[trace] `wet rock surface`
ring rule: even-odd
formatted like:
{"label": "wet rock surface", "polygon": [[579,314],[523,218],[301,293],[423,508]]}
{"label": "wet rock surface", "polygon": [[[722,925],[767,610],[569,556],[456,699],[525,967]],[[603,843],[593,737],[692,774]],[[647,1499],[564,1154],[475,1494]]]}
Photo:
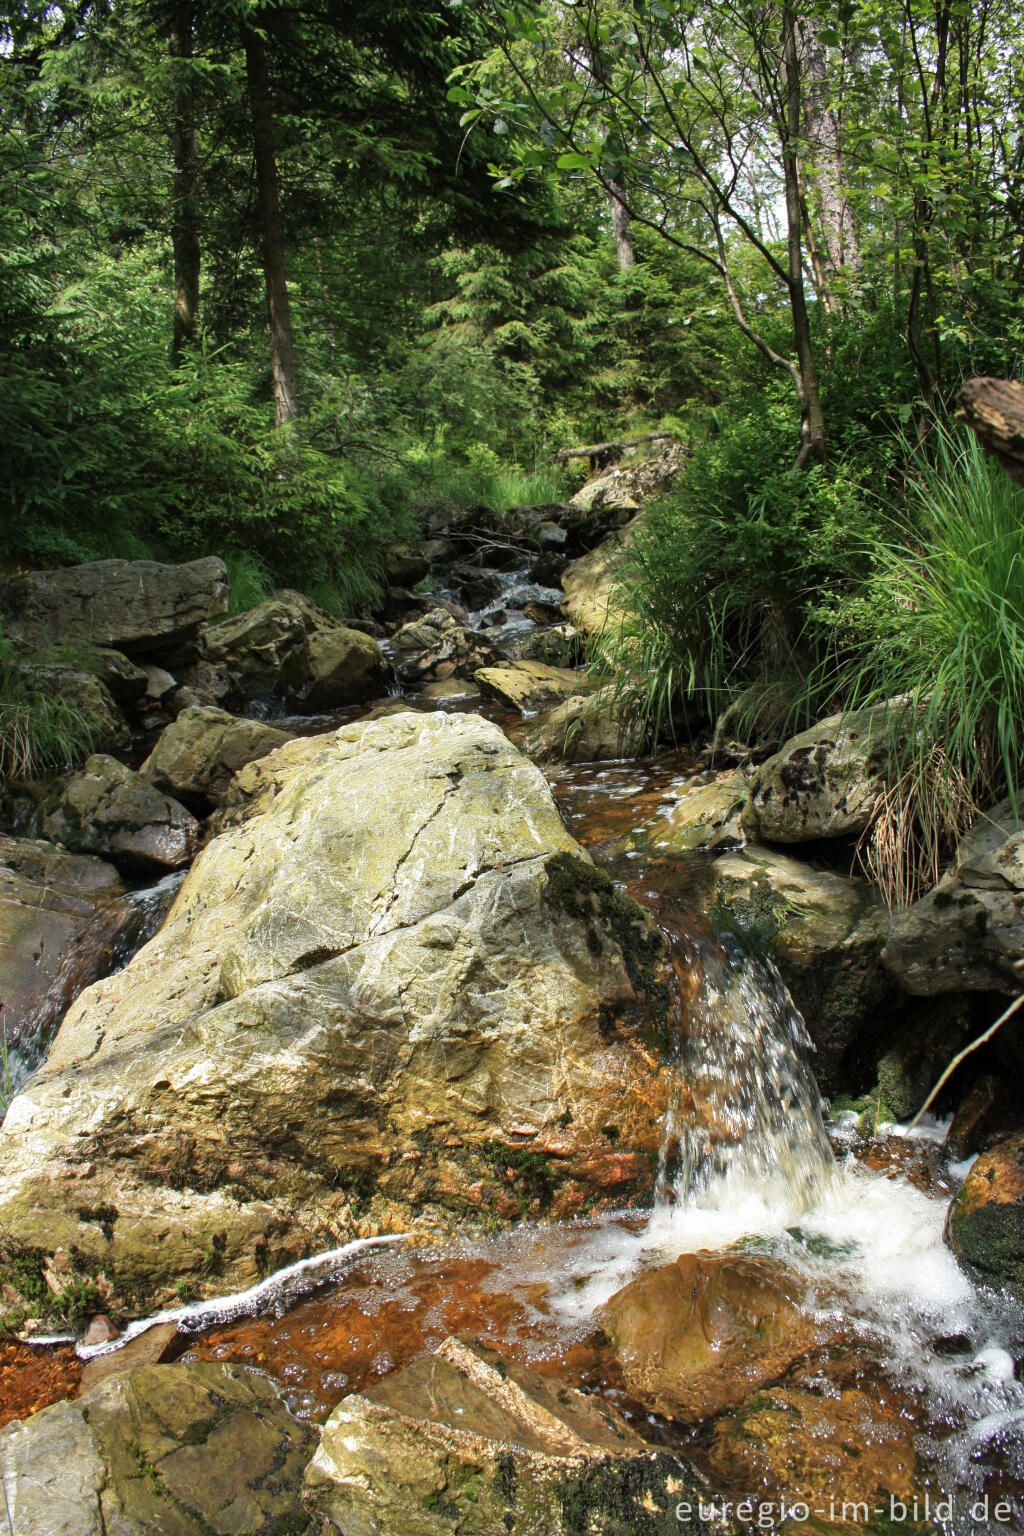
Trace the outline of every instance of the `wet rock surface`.
{"label": "wet rock surface", "polygon": [[[376,1532],[378,1536],[451,1536],[466,1529],[483,1536],[656,1536],[677,1530],[676,1505],[688,1497],[695,1504],[705,1485],[693,1469],[675,1456],[651,1451],[608,1405],[506,1361],[481,1346],[451,1338],[432,1355],[362,1394],[345,1398],[328,1421],[320,1446],[306,1474],[305,1505],[346,1531]],[[693,1529],[710,1532],[718,1524],[697,1519]]]}
{"label": "wet rock surface", "polygon": [[8,632],[33,644],[59,642],[105,646],[133,654],[180,654],[192,649],[201,624],[225,611],[229,602],[226,568],[219,558],[209,557],[177,566],[151,561],[103,560],[52,570],[30,572],[6,579],[0,594],[0,605]]}
{"label": "wet rock surface", "polygon": [[197,853],[202,833],[198,821],[178,802],[156,788],[146,777],[134,772],[110,756],[94,755],[65,783],[57,806],[44,818],[43,829],[47,837],[79,852],[101,854],[136,868],[178,868],[188,864]]}
{"label": "wet rock surface", "polygon": [[592,695],[581,694],[567,699],[533,723],[524,741],[525,751],[538,762],[589,762],[612,761],[634,756],[643,746],[642,736],[623,719],[612,689],[605,688]]}
{"label": "wet rock surface", "polygon": [[406,684],[443,680],[457,673],[473,675],[477,669],[498,664],[504,659],[499,650],[483,635],[463,628],[445,608],[438,607],[399,629],[389,640],[388,651],[399,680]]}
{"label": "wet rock surface", "polygon": [[946,1232],[947,1239],[961,1263],[980,1284],[1009,1289],[1024,1300],[1024,1133],[1002,1142],[977,1159],[949,1210]]}
{"label": "wet rock surface", "polygon": [[683,1254],[675,1262],[638,1277],[613,1296],[600,1314],[600,1323],[611,1342],[630,1392],[661,1414],[687,1422],[697,1422],[742,1403],[756,1388],[777,1380],[818,1341],[816,1328],[803,1309],[802,1282],[776,1265],[760,1259]]}
{"label": "wet rock surface", "polygon": [[193,1367],[151,1366],[100,1384],[73,1403],[60,1402],[0,1431],[0,1459],[10,1536],[172,1536],[278,1536],[285,1531],[300,1536],[309,1528],[298,1507],[302,1472],[315,1446],[316,1434],[286,1413],[272,1384],[256,1373],[232,1366],[202,1365]]}
{"label": "wet rock surface", "polygon": [[0,1137],[0,1218],[12,1243],[34,1252],[71,1251],[131,1308],[187,1282],[205,1291],[231,1289],[304,1254],[336,1245],[353,1186],[376,1192],[380,1210],[490,1211],[509,1216],[544,1207],[567,1182],[596,1198],[650,1189],[665,1084],[642,1039],[651,998],[657,995],[662,939],[644,914],[591,865],[564,827],[542,777],[494,727],[475,717],[403,714],[303,743],[309,754],[262,812],[217,837],[197,860],[162,930],[123,971],[84,993],[70,1009],[43,1071],[11,1106]]}
{"label": "wet rock surface", "polygon": [[744,839],[741,823],[741,815],[749,794],[748,782],[741,772],[729,772],[712,777],[696,776],[680,785],[675,802],[667,812],[651,823],[648,834],[658,852],[682,853],[712,850],[742,843]]}
{"label": "wet rock surface", "polygon": [[813,868],[774,850],[752,846],[718,857],[711,866],[711,899],[719,911],[737,924],[754,948],[771,953],[805,1021],[816,1048],[814,1071],[825,1093],[838,1091],[845,1056],[867,1024],[871,1023],[890,985],[880,962],[889,927],[889,914],[866,882]]}

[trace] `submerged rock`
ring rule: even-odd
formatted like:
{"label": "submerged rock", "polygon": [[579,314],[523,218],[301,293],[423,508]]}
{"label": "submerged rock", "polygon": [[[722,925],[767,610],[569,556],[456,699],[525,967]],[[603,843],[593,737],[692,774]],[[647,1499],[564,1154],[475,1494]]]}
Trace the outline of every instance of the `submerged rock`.
{"label": "submerged rock", "polygon": [[226,568],[220,559],[212,556],[183,564],[164,564],[153,561],[101,560],[55,570],[30,572],[7,578],[0,590],[0,606],[7,631],[34,644],[61,643],[107,646],[133,654],[181,655],[193,648],[201,624],[227,610],[228,588]]}
{"label": "submerged rock", "polygon": [[675,1261],[632,1281],[610,1299],[598,1318],[613,1346],[629,1391],[660,1413],[687,1422],[698,1422],[744,1402],[755,1389],[775,1381],[818,1342],[815,1325],[803,1308],[803,1288],[798,1278],[767,1260],[703,1254],[683,1254]]}
{"label": "submerged rock", "polygon": [[219,799],[238,770],[282,745],[289,739],[288,734],[262,722],[233,715],[224,710],[209,706],[192,706],[183,710],[163,732],[140,772],[156,786],[193,805],[203,806]]}
{"label": "submerged rock", "polygon": [[202,831],[197,820],[178,802],[160,791],[146,778],[109,756],[94,755],[66,782],[56,808],[45,817],[43,829],[49,838],[79,852],[105,854],[134,866],[177,868],[189,863],[198,849]]}
{"label": "submerged rock", "polygon": [[0,1137],[0,1219],[12,1244],[39,1254],[64,1248],[135,1309],[186,1281],[205,1293],[234,1289],[291,1260],[335,1245],[350,1226],[353,1188],[392,1224],[427,1206],[438,1218],[541,1210],[570,1183],[591,1199],[649,1192],[668,1080],[643,1038],[650,1012],[666,1004],[659,982],[664,940],[639,907],[618,892],[567,833],[541,774],[493,726],[477,717],[406,713],[281,747],[271,794],[208,845],[193,867],[162,929],[123,971],[84,993],[69,1011],[45,1067],[12,1105]]}
{"label": "submerged rock", "polygon": [[871,824],[879,810],[886,787],[884,773],[889,760],[892,731],[898,717],[891,706],[883,705],[831,717],[786,741],[779,751],[761,766],[751,784],[751,799],[744,818],[750,837],[762,842],[795,843],[862,834]]}
{"label": "submerged rock", "polygon": [[1024,831],[1019,827],[1007,802],[980,817],[960,845],[955,862],[932,891],[895,917],[883,958],[887,970],[906,992],[920,996],[967,991],[1019,992],[1024,985]]}
{"label": "submerged rock", "polygon": [[946,1227],[946,1238],[958,1259],[978,1283],[1009,1290],[1024,1299],[1024,1132],[1004,1141],[977,1159],[961,1189],[950,1205]]}
{"label": "submerged rock", "polygon": [[646,829],[652,843],[659,852],[680,853],[710,850],[743,843],[741,814],[748,797],[748,784],[742,772],[729,772],[710,779],[698,777],[685,781],[678,789],[675,803]]}
{"label": "submerged rock", "polygon": [[486,694],[523,713],[536,713],[563,700],[580,687],[580,675],[572,670],[550,666],[539,661],[523,660],[480,669],[475,672],[475,680]]}
{"label": "submerged rock", "polygon": [[6,1527],[10,1536],[238,1536],[303,1536],[310,1529],[298,1503],[303,1469],[316,1443],[316,1430],[291,1418],[265,1376],[234,1365],[152,1365],[98,1385],[73,1402],[59,1402],[0,1431],[0,1468],[6,1499]]}
{"label": "submerged rock", "polygon": [[891,919],[876,893],[864,881],[817,870],[773,850],[752,846],[718,857],[711,866],[712,900],[718,912],[737,925],[754,948],[769,953],[775,960],[816,1046],[814,1069],[824,1091],[830,1095],[844,1087],[842,1068],[846,1053],[864,1029],[873,1022],[889,985],[880,961]]}
{"label": "submerged rock", "polygon": [[483,1346],[449,1338],[434,1354],[338,1405],[325,1426],[322,1442],[306,1473],[306,1508],[346,1532],[393,1536],[575,1536],[673,1536],[678,1532],[677,1505],[689,1502],[693,1516],[686,1528],[705,1533],[721,1528],[698,1514],[696,1506],[708,1493],[701,1477],[682,1459],[648,1448],[611,1406],[506,1360]]}

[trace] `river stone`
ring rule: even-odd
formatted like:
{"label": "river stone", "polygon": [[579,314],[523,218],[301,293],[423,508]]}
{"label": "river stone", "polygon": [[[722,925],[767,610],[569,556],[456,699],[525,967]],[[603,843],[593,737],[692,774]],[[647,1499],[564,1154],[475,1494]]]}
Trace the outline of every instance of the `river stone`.
{"label": "river stone", "polygon": [[425,681],[439,681],[456,673],[473,673],[475,669],[495,665],[502,660],[501,655],[482,634],[462,628],[445,608],[438,607],[399,629],[388,642],[389,655],[400,681],[409,684]]}
{"label": "river stone", "polygon": [[259,721],[236,716],[213,706],[192,706],[183,710],[163,732],[142,767],[141,773],[155,785],[190,804],[202,806],[215,801],[225,792],[234,774],[248,763],[265,755],[289,739],[286,733]]}
{"label": "river stone", "polygon": [[573,670],[555,667],[536,661],[524,660],[506,663],[499,666],[481,668],[475,672],[475,680],[485,694],[525,714],[534,714],[562,701],[580,687],[580,674]]}
{"label": "river stone", "polygon": [[[934,1536],[934,1526],[911,1519],[896,1523],[889,1520],[890,1498],[906,1504],[909,1513],[916,1495],[924,1508],[924,1479],[919,1480],[913,1427],[890,1392],[824,1382],[824,1389],[812,1390],[805,1386],[777,1386],[753,1395],[738,1411],[716,1419],[704,1454],[710,1474],[723,1486],[758,1491],[766,1501],[783,1497],[791,1504],[802,1499],[814,1508],[835,1509],[836,1520],[824,1529],[865,1536],[891,1536],[895,1529],[913,1536]],[[802,1528],[821,1532],[816,1523]]]}
{"label": "river stone", "polygon": [[865,881],[815,869],[774,850],[752,846],[717,857],[710,867],[712,906],[740,928],[755,949],[768,951],[777,964],[816,1047],[814,1070],[824,1092],[830,1096],[845,1088],[843,1065],[848,1051],[875,1016],[890,986],[880,960],[891,920],[877,893]]}
{"label": "river stone", "polygon": [[706,1533],[719,1527],[697,1516],[696,1505],[708,1493],[701,1477],[680,1458],[648,1448],[611,1406],[502,1358],[482,1345],[449,1338],[431,1355],[364,1392],[342,1400],[326,1423],[321,1444],[305,1474],[305,1507],[351,1536],[542,1536],[677,1536],[676,1506],[689,1499],[696,1515],[686,1528]]}
{"label": "river stone", "polygon": [[284,588],[273,597],[249,609],[207,625],[200,636],[200,650],[203,661],[231,673],[235,684],[235,694],[246,698],[259,691],[269,691],[279,683],[286,662],[309,635],[333,625],[329,615],[304,594]]}
{"label": "river stone", "polygon": [[653,846],[660,852],[679,853],[712,850],[744,842],[740,816],[748,798],[748,783],[741,772],[729,772],[711,777],[696,776],[683,782],[676,791],[677,798],[670,808],[646,829]]}
{"label": "river stone", "polygon": [[146,778],[109,756],[95,755],[87,760],[81,771],[66,781],[57,807],[44,818],[43,829],[47,837],[79,852],[104,854],[133,866],[175,868],[190,863],[201,841],[200,823],[178,802],[160,791]]}
{"label": "river stone", "polygon": [[120,911],[110,899],[123,891],[120,875],[110,864],[60,851],[49,843],[0,836],[0,1014],[9,1052],[9,1067],[14,1077],[37,1060],[51,1032],[77,993],[99,975],[120,923]]}
{"label": "river stone", "polygon": [[830,717],[785,742],[778,752],[760,766],[751,784],[751,798],[744,818],[751,840],[788,844],[859,835],[869,827],[879,811],[886,785],[884,775],[889,759],[891,734],[898,717],[893,706],[882,705]]}
{"label": "river stone", "polygon": [[74,1402],[59,1402],[0,1430],[0,1467],[7,1503],[7,1529],[11,1536],[243,1536],[313,1536],[298,1503],[303,1469],[317,1441],[316,1430],[291,1418],[266,1377],[235,1365],[152,1365],[98,1385]]}
{"label": "river stone", "polygon": [[282,679],[286,695],[292,703],[312,711],[325,710],[371,699],[381,694],[386,678],[387,664],[383,652],[375,639],[359,631],[335,625],[310,634],[289,656]]}
{"label": "river stone", "polygon": [[211,556],[184,564],[164,564],[153,561],[104,560],[53,570],[30,572],[7,579],[0,590],[0,606],[7,631],[36,644],[55,643],[107,646],[132,654],[182,654],[192,648],[201,624],[227,609],[229,584],[223,560]]}
{"label": "river stone", "polygon": [[623,722],[612,688],[608,687],[592,695],[576,695],[558,705],[533,724],[524,741],[524,750],[537,762],[590,762],[616,760],[638,756],[644,748],[645,740],[641,734]]}
{"label": "river stone", "polygon": [[669,1079],[645,1044],[650,1009],[666,1005],[659,983],[665,941],[640,908],[619,893],[568,834],[541,773],[512,747],[497,727],[476,717],[404,713],[295,745],[289,774],[264,808],[211,841],[194,864],[163,927],[124,970],[85,992],[70,1009],[44,1068],[12,1104],[0,1136],[0,1221],[11,1244],[40,1253],[72,1252],[133,1309],[168,1299],[179,1281],[207,1294],[251,1284],[269,1269],[337,1244],[339,1233],[353,1232],[349,1190],[356,1184],[392,1222],[425,1208],[434,1220],[541,1210],[566,1181],[614,1202],[649,1193]]}
{"label": "river stone", "polygon": [[629,1392],[660,1413],[693,1424],[743,1403],[755,1389],[777,1380],[819,1341],[814,1323],[804,1308],[801,1281],[777,1264],[757,1258],[683,1253],[676,1261],[634,1279],[607,1302],[598,1319],[617,1356]]}
{"label": "river stone", "polygon": [[576,630],[588,636],[595,636],[616,625],[617,611],[614,599],[615,586],[625,551],[643,525],[643,513],[632,519],[622,530],[612,534],[594,549],[568,566],[562,575],[561,582],[565,595],[562,607],[566,616]]}
{"label": "river stone", "polygon": [[946,1239],[963,1266],[979,1284],[1010,1290],[1024,1300],[1024,1132],[1002,1142],[977,1159],[949,1209],[946,1226]]}
{"label": "river stone", "polygon": [[955,861],[934,889],[896,917],[882,958],[888,971],[906,992],[923,997],[962,991],[1012,994],[1024,989],[1024,831],[1018,827],[1008,801],[982,816],[962,841]]}
{"label": "river stone", "polygon": [[137,706],[147,692],[149,666],[138,666],[121,652],[106,647],[94,647],[87,650],[89,668],[103,683],[120,708]]}

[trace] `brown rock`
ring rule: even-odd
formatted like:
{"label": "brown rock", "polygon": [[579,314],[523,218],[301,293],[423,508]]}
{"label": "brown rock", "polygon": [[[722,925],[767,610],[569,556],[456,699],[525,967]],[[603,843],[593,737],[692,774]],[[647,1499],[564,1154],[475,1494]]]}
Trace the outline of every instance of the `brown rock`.
{"label": "brown rock", "polygon": [[1002,1142],[977,1160],[960,1191],[951,1204],[946,1223],[946,1238],[960,1262],[977,1282],[997,1288],[1004,1288],[1024,1297],[1024,1136],[1023,1132]]}
{"label": "brown rock", "polygon": [[599,1319],[618,1356],[628,1388],[660,1413],[694,1423],[741,1404],[756,1388],[777,1380],[817,1342],[814,1324],[802,1310],[802,1282],[779,1266],[761,1259],[683,1254],[675,1262],[635,1279],[610,1299]]}
{"label": "brown rock", "polygon": [[128,1374],[138,1367],[160,1364],[173,1358],[178,1334],[177,1325],[171,1322],[155,1324],[117,1349],[89,1360],[83,1371],[79,1388],[79,1396],[108,1379]]}

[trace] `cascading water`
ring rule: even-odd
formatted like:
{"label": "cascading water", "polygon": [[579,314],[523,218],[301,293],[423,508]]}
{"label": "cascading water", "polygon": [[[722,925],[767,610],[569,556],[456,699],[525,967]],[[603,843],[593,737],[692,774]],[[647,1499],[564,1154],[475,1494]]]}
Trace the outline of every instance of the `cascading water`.
{"label": "cascading water", "polygon": [[771,1193],[791,1211],[819,1201],[834,1175],[834,1160],[810,1063],[811,1043],[805,1025],[776,969],[769,963],[751,961],[724,944],[705,950],[695,993],[688,1004],[675,1051],[675,1085],[663,1132],[657,1189],[659,1214],[668,1206],[720,1206],[743,1192]]}

